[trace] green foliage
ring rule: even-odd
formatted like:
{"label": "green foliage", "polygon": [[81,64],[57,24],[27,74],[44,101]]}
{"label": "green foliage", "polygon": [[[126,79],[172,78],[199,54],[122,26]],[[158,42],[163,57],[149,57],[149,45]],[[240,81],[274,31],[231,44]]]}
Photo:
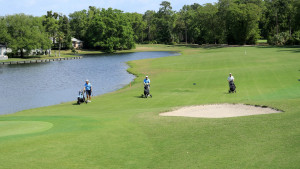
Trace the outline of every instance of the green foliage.
{"label": "green foliage", "polygon": [[194,34],[195,38],[194,39],[195,43],[202,44],[211,43],[209,44],[214,44],[223,42],[222,37],[222,28],[220,24],[220,20],[218,16],[217,17],[218,11],[218,7],[209,3],[202,6],[198,6],[194,12],[193,21],[192,25],[194,30],[191,31],[195,33]]}
{"label": "green foliage", "polygon": [[[300,23],[299,19],[300,13],[300,1],[298,0],[266,0],[265,3],[264,14],[265,12],[265,23],[261,26],[264,31],[266,35],[266,36],[271,37],[270,42],[272,44],[283,44],[287,43],[285,41],[289,43],[293,43],[292,34],[300,30]],[[288,32],[289,38],[285,37],[285,32]],[[288,39],[290,40],[285,40]]]}
{"label": "green foliage", "polygon": [[155,11],[152,11],[148,10],[148,12],[147,10],[143,16],[143,19],[146,24],[146,26],[145,31],[147,35],[146,38],[146,42],[147,40],[150,44],[156,37],[156,27],[154,22],[155,18]]}
{"label": "green foliage", "polygon": [[188,5],[184,5],[182,9],[179,11],[178,16],[176,22],[176,28],[175,26],[176,31],[178,34],[180,41],[185,41],[185,43],[192,42],[190,43],[194,43],[194,42],[195,37],[194,30],[198,29],[194,26],[200,23],[195,21],[199,21],[194,19],[195,17],[195,11],[192,6]]}
{"label": "green foliage", "polygon": [[84,38],[87,30],[88,18],[87,11],[85,10],[81,10],[83,11],[77,11],[69,15],[70,21],[70,28],[72,32],[72,35],[77,38],[81,40],[82,40],[86,39]]}
{"label": "green foliage", "polygon": [[275,35],[269,39],[268,38],[268,43],[272,45],[285,45],[288,41],[290,37],[288,32],[282,32],[280,33]]}
{"label": "green foliage", "polygon": [[294,44],[299,45],[300,45],[300,30],[298,31],[293,33],[292,38],[293,36]]}
{"label": "green foliage", "polygon": [[64,49],[71,49],[72,46],[71,37],[72,39],[71,35],[71,31],[68,17],[65,15],[59,17],[59,23],[58,21],[59,26],[59,30],[58,28],[60,34],[63,34],[62,39],[59,39],[59,42],[62,43]]}
{"label": "green foliage", "polygon": [[219,37],[219,20],[217,16],[218,9],[217,8],[217,7],[209,3],[207,4],[205,4],[202,8],[198,8],[200,9],[198,15],[199,18],[202,25],[201,34],[203,38],[204,42],[202,43],[211,43],[211,44],[215,43],[215,44],[220,41],[218,35]]}
{"label": "green foliage", "polygon": [[7,34],[8,32],[10,38],[8,38],[9,40],[7,41],[8,47],[12,49],[13,56],[14,55],[20,55],[22,58],[26,55],[30,54],[31,50],[36,49],[41,49],[45,50],[50,48],[51,43],[49,39],[49,37],[46,33],[43,26],[42,25],[42,21],[40,18],[36,17],[29,16],[22,14],[18,14],[14,15],[10,15],[5,17],[4,20],[6,22],[7,28]]}
{"label": "green foliage", "polygon": [[146,23],[143,19],[143,15],[142,14],[134,13],[126,13],[127,18],[131,25],[134,33],[135,35],[134,39],[136,43],[143,43],[144,39],[146,35],[145,31],[146,29]]}
{"label": "green foliage", "polygon": [[69,19],[66,15],[62,15],[55,12],[53,14],[52,11],[47,11],[47,15],[43,16],[44,17],[43,24],[44,25],[46,30],[49,34],[52,39],[52,42],[53,48],[57,48],[62,49],[60,48],[69,49],[72,47],[71,36],[71,30],[70,26]]}
{"label": "green foliage", "polygon": [[259,22],[261,12],[259,7],[255,4],[251,3],[242,4],[232,3],[228,10],[227,19],[228,41],[229,44],[255,44],[255,43],[259,37],[258,20]]}
{"label": "green foliage", "polygon": [[[292,44],[299,44],[297,37],[297,32],[300,31],[300,0],[219,0],[218,3],[212,4],[210,3],[202,5],[195,3],[191,5],[184,5],[180,11],[174,11],[170,2],[166,1],[162,1],[157,12],[148,10],[144,14],[132,13],[125,13],[116,9],[101,9],[91,6],[87,10],[77,11],[67,16],[48,10],[46,15],[39,18],[35,17],[35,24],[27,24],[28,19],[24,18],[20,23],[27,28],[33,25],[38,25],[37,28],[31,29],[33,35],[40,31],[43,34],[35,35],[35,40],[39,39],[40,45],[34,45],[28,42],[28,45],[21,45],[23,48],[32,49],[38,46],[46,48],[50,45],[44,37],[45,31],[52,40],[52,48],[59,49],[63,48],[68,49],[72,48],[71,36],[82,40],[85,48],[102,50],[108,52],[112,52],[134,48],[136,43],[156,43],[175,44],[180,42],[202,44],[256,44],[257,40],[261,38],[268,39],[271,44],[281,45]],[[14,48],[14,52],[21,51],[18,46],[28,39],[30,32],[21,36],[12,35],[12,30],[7,25],[7,17],[0,17],[0,43],[9,44]],[[43,22],[43,27],[38,23]],[[286,31],[290,37],[286,37]],[[15,37],[19,37],[18,41]]]}
{"label": "green foliage", "polygon": [[268,40],[268,43],[272,45],[280,45],[278,46],[287,45],[299,45],[300,43],[300,31],[299,31],[292,33],[292,36],[290,36],[289,32],[282,32],[278,34],[275,34],[272,38],[271,36]]}
{"label": "green foliage", "polygon": [[156,25],[157,36],[157,40],[161,43],[165,43],[167,44],[176,41],[176,36],[174,32],[176,18],[175,11],[172,10],[172,8],[171,3],[167,1],[163,1],[160,5],[161,6],[159,10],[155,15],[155,19],[154,22]]}
{"label": "green foliage", "polygon": [[[71,14],[72,20],[71,18],[72,27],[76,26],[75,23],[82,21],[86,21],[85,27],[83,31],[79,31],[74,34],[80,35],[82,34],[85,46],[87,48],[99,49],[111,53],[117,50],[124,50],[131,49],[135,47],[135,38],[133,30],[131,23],[127,17],[128,15],[123,13],[122,11],[110,8],[108,9],[99,9],[95,7],[90,7],[88,11],[83,11]],[[85,12],[87,17],[79,17]],[[136,30],[141,29],[137,25]]]}
{"label": "green foliage", "polygon": [[6,44],[10,41],[10,37],[11,38],[9,33],[8,32],[7,24],[6,23],[6,19],[4,17],[0,17],[0,44]]}
{"label": "green foliage", "polygon": [[78,50],[77,52],[75,48],[72,48],[71,51],[73,54],[77,54],[78,52]]}

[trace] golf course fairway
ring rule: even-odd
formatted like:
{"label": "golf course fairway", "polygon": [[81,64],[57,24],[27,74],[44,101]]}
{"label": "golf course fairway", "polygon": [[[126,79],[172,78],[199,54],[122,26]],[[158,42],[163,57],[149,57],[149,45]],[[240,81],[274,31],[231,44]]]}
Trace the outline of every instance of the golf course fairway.
{"label": "golf course fairway", "polygon": [[[138,76],[134,82],[120,90],[92,98],[92,103],[76,105],[75,101],[53,106],[38,108],[0,116],[0,169],[39,169],[43,168],[56,169],[81,168],[86,169],[93,168],[114,169],[119,168],[140,169],[146,168],[155,169],[231,168],[267,168],[284,168],[288,169],[299,168],[300,162],[300,49],[285,47],[204,47],[180,45],[176,46],[160,45],[139,45],[131,52],[146,51],[177,51],[183,55],[134,61],[129,62],[130,67],[128,71]],[[213,119],[209,118],[175,117],[165,117],[158,114],[186,106],[229,103],[266,106],[282,111],[281,113]],[[151,92],[153,98],[140,98],[143,91],[142,82],[146,74],[151,80]],[[229,73],[234,74],[237,93],[228,94],[228,87],[227,78]]]}

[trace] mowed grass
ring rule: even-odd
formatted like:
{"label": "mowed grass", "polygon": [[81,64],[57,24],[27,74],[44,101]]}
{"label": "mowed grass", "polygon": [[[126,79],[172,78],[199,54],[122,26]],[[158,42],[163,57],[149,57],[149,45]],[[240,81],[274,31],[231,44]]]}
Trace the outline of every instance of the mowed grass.
{"label": "mowed grass", "polygon": [[[0,117],[0,128],[9,122],[28,121],[43,124],[53,124],[52,128],[46,130],[20,134],[9,135],[0,137],[0,168],[112,168],[163,168],[268,168],[299,168],[300,148],[299,142],[300,138],[300,52],[299,48],[247,47],[219,48],[199,48],[193,46],[141,45],[134,51],[180,51],[183,55],[153,59],[149,59],[129,62],[130,71],[138,76],[132,84],[118,91],[93,98],[93,102],[88,104],[73,105],[75,102],[24,111]],[[264,105],[285,111],[283,113],[232,118],[214,119],[175,117],[161,117],[159,113],[183,106],[209,104],[215,103],[240,103],[256,105]],[[142,80],[146,74],[150,76],[152,99],[143,99],[139,97],[142,93]],[[227,94],[228,90],[227,77],[230,72],[234,75],[237,88],[237,94]]]}

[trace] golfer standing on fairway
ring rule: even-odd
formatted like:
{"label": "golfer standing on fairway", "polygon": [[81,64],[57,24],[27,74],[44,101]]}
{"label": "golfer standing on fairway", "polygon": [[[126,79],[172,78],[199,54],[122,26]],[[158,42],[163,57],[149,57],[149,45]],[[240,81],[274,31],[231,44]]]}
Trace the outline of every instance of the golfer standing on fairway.
{"label": "golfer standing on fairway", "polygon": [[84,90],[86,93],[87,98],[87,102],[91,102],[91,96],[92,90],[92,86],[89,81],[90,80],[86,80],[86,82],[84,86]]}
{"label": "golfer standing on fairway", "polygon": [[[230,73],[228,78],[227,79],[228,83],[232,82],[230,81],[234,82],[234,76],[233,78],[232,73]],[[230,85],[229,84],[229,86],[230,86]]]}
{"label": "golfer standing on fairway", "polygon": [[150,80],[147,75],[144,80],[144,85],[148,85],[150,89]]}

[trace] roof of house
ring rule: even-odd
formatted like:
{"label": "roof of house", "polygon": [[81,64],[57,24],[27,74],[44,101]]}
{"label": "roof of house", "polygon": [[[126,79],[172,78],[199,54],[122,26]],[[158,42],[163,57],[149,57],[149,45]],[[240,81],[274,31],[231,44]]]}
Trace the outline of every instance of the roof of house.
{"label": "roof of house", "polygon": [[75,38],[72,38],[71,41],[74,42],[74,41],[77,42],[84,42]]}

